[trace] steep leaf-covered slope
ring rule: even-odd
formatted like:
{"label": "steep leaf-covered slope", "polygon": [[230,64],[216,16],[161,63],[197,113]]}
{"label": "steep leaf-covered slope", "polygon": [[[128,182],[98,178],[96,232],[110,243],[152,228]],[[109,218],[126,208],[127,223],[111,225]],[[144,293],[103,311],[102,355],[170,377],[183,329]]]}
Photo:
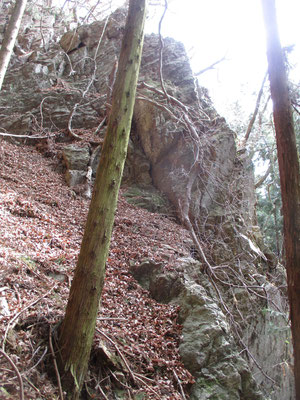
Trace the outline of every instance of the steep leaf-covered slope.
{"label": "steep leaf-covered slope", "polygon": [[[124,178],[124,197],[120,198],[108,268],[106,286],[96,338],[89,390],[104,391],[110,399],[118,384],[124,398],[143,394],[148,398],[170,399],[184,398],[183,391],[190,392],[192,399],[258,399],[262,397],[275,399],[293,399],[290,341],[283,269],[264,245],[255,217],[255,200],[252,165],[245,151],[237,151],[233,133],[215,110],[205,90],[195,82],[184,47],[172,39],[164,39],[163,53],[157,34],[146,37],[138,93]],[[109,99],[126,11],[120,8],[107,21],[99,21],[64,34],[51,15],[43,20],[48,27],[48,36],[40,37],[39,24],[33,15],[26,13],[26,25],[19,37],[15,56],[9,70],[0,99],[0,126],[5,134],[23,134],[30,137],[15,139],[19,145],[2,142],[1,163],[1,268],[4,285],[3,333],[7,336],[5,348],[23,372],[28,367],[29,380],[40,390],[44,372],[52,363],[51,356],[43,353],[48,346],[49,327],[58,322],[62,315],[80,243],[92,181],[86,178],[97,165],[109,110]],[[179,222],[186,222],[189,218],[199,245],[190,239],[190,233]],[[15,390],[18,386],[4,374],[5,390]],[[127,204],[130,202],[162,214],[154,214]],[[109,351],[119,358],[116,364],[100,342],[100,337]],[[30,397],[39,392],[25,383]],[[192,378],[182,364],[194,375],[195,383],[190,389]],[[48,158],[44,158],[27,144],[33,145]],[[42,372],[31,368],[37,361]],[[120,358],[120,352],[128,361],[128,366]],[[47,379],[48,390],[56,390]],[[108,364],[102,368],[103,356]],[[40,141],[32,136],[43,136]]]}

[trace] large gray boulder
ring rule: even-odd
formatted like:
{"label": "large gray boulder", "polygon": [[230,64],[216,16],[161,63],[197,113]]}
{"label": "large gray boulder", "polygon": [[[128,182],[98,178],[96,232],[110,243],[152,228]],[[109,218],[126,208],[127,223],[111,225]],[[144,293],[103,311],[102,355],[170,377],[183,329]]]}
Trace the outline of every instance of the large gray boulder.
{"label": "large gray boulder", "polygon": [[173,302],[180,306],[179,322],[183,325],[181,342],[179,349],[182,360],[187,369],[195,376],[195,384],[191,387],[190,400],[213,400],[217,399],[234,400],[260,400],[264,398],[258,387],[248,364],[241,354],[233,338],[227,317],[220,306],[220,301],[211,282],[206,275],[202,273],[202,267],[199,262],[191,258],[181,258],[176,261],[177,269],[169,273],[165,271],[162,263],[157,263],[151,260],[145,260],[139,265],[132,264],[131,271],[133,275],[144,288],[150,291],[151,296],[158,301],[165,303]]}
{"label": "large gray boulder", "polygon": [[72,187],[85,183],[86,179],[87,171],[90,159],[90,154],[88,146],[80,147],[73,145],[69,145],[64,147],[62,154],[63,155],[63,159],[67,169],[65,175],[66,180],[69,186]]}
{"label": "large gray boulder", "polygon": [[81,170],[86,171],[89,163],[90,157],[89,146],[79,147],[75,145],[69,145],[64,147],[63,152],[63,158],[65,162],[67,169],[72,170]]}
{"label": "large gray boulder", "polygon": [[[277,287],[269,283],[264,275],[259,273],[256,264],[244,261],[243,265],[236,266],[232,263],[232,271],[235,267],[237,277],[239,267],[243,272],[245,278],[249,272],[265,289],[267,301],[237,284],[233,286],[233,297],[228,286],[221,285],[217,280],[214,284],[203,271],[203,264],[193,258],[185,257],[174,260],[172,271],[164,270],[164,263],[146,259],[139,264],[133,263],[131,270],[132,274],[154,299],[162,303],[174,303],[180,305],[179,322],[183,325],[180,347],[180,354],[185,366],[194,376],[196,381],[191,390],[190,400],[213,400],[217,399],[236,400],[284,399],[294,400],[293,376],[289,363],[290,358],[287,354],[291,339],[286,314],[286,301]],[[239,341],[233,331],[239,332],[240,337]],[[240,351],[241,342],[244,349]],[[166,256],[169,251],[166,245]]]}

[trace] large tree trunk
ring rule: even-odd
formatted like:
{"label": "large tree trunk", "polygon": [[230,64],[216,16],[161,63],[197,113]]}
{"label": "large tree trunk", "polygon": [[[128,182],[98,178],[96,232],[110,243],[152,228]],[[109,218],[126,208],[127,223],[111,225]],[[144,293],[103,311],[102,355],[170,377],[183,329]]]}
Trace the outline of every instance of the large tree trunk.
{"label": "large tree trunk", "polygon": [[118,195],[124,164],[126,158],[140,64],[143,43],[146,0],[130,0],[128,14],[115,83],[112,96],[112,106],[106,134],[99,165],[79,257],[72,284],[66,312],[59,335],[60,361],[64,386],[70,393],[69,398],[78,399],[87,369],[96,321],[97,313],[105,275],[105,264],[107,259]]}
{"label": "large tree trunk", "polygon": [[290,305],[290,313],[294,350],[294,370],[296,389],[296,399],[300,400],[300,188],[299,165],[293,121],[283,54],[279,39],[276,17],[275,0],[262,0],[263,9],[267,35],[267,52],[269,68],[269,76],[271,91],[271,95],[273,102],[273,113],[275,126],[281,189],[283,209],[284,225],[284,240],[285,250],[288,290]]}
{"label": "large tree trunk", "polygon": [[16,0],[15,6],[12,13],[7,29],[5,33],[4,37],[0,51],[0,90],[1,90],[3,82],[9,63],[13,49],[19,30],[22,18],[27,2],[27,0]]}

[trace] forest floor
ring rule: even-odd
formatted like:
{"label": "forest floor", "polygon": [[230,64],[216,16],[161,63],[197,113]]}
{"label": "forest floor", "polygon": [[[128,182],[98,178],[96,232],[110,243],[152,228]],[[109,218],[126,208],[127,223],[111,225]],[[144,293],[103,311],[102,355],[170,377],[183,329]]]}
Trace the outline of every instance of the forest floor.
{"label": "forest floor", "polygon": [[[1,349],[0,354],[0,397],[4,399],[62,399],[58,387],[58,377],[54,367],[55,353],[52,349],[55,338],[54,329],[64,316],[69,290],[79,251],[89,204],[89,200],[77,195],[66,185],[63,174],[59,167],[61,162],[55,151],[48,159],[38,152],[35,147],[14,144],[1,140],[0,145],[0,296],[1,303],[0,318]],[[178,349],[181,335],[181,327],[177,322],[178,306],[160,304],[150,298],[148,292],[139,286],[128,269],[131,263],[139,264],[144,258],[164,263],[164,268],[173,269],[177,257],[189,255],[189,234],[182,227],[164,216],[148,212],[127,203],[121,193],[118,204],[102,300],[98,316],[90,366],[83,398],[104,399],[183,399],[189,396],[184,393],[194,379],[181,363]],[[120,393],[120,397],[115,397],[113,390]]]}

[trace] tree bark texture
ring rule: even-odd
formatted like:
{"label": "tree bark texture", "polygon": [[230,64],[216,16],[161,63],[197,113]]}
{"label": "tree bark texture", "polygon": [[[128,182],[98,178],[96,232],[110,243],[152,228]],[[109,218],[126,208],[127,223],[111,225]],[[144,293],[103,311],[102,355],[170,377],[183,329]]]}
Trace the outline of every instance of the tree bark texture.
{"label": "tree bark texture", "polygon": [[21,23],[22,17],[24,13],[27,2],[27,0],[16,0],[16,2],[6,31],[4,37],[0,51],[0,90],[1,90],[3,82],[9,63],[13,49],[19,30]]}
{"label": "tree bark texture", "polygon": [[294,351],[294,371],[296,390],[296,400],[300,400],[300,190],[299,163],[297,151],[293,120],[283,53],[280,43],[277,25],[276,15],[275,0],[262,0],[263,10],[267,36],[267,53],[269,69],[269,76],[271,92],[271,96],[273,103],[273,113],[275,128],[280,178],[283,209],[284,225],[284,238],[288,291],[290,306],[290,314]]}
{"label": "tree bark texture", "polygon": [[94,333],[98,309],[105,276],[105,265],[108,254],[119,189],[126,157],[134,104],[143,44],[145,15],[146,11],[146,0],[130,0],[127,21],[118,65],[118,69],[112,95],[112,106],[100,161],[97,171],[95,183],[79,257],[71,288],[65,316],[59,334],[60,360],[63,384],[69,392],[69,398],[78,399],[87,369]]}

